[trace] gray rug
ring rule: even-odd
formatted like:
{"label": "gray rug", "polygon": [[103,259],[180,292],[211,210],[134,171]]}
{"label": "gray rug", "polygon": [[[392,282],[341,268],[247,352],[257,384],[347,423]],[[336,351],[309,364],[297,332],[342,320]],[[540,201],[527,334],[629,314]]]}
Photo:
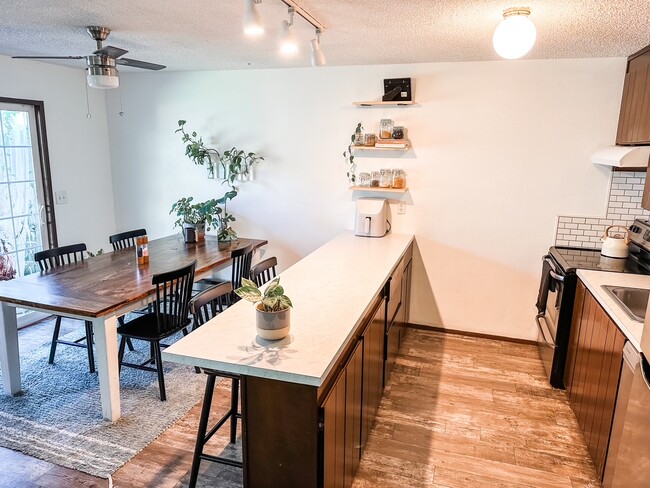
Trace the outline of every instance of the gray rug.
{"label": "gray rug", "polygon": [[[194,372],[194,368],[164,362],[167,402],[160,402],[156,373],[123,367],[120,378],[122,418],[112,423],[102,420],[98,379],[97,373],[89,374],[86,350],[62,345],[58,346],[54,365],[48,365],[49,342],[30,352],[21,355],[21,370],[23,395],[12,397],[0,394],[0,445],[52,463],[106,478],[155,439],[167,428],[201,400],[206,376]],[[142,363],[148,356],[149,344],[134,340],[135,352],[126,352],[125,361]],[[84,333],[74,332],[63,339],[75,339]],[[181,336],[165,340],[169,344]]]}

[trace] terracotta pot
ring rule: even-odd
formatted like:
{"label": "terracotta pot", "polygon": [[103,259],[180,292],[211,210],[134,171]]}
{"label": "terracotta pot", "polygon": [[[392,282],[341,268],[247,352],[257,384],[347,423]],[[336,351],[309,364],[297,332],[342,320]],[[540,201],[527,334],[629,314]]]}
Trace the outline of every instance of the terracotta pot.
{"label": "terracotta pot", "polygon": [[256,306],[256,320],[257,332],[260,337],[267,340],[278,340],[287,336],[290,331],[290,308],[276,312],[264,312],[262,303]]}

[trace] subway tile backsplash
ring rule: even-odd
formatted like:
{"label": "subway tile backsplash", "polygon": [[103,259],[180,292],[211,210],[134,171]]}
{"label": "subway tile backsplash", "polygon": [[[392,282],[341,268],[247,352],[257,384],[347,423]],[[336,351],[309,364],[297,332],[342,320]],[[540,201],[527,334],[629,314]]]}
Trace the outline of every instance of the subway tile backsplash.
{"label": "subway tile backsplash", "polygon": [[602,244],[601,238],[606,228],[612,225],[620,225],[629,227],[636,218],[650,219],[650,212],[641,208],[641,200],[646,177],[646,172],[612,172],[612,178],[608,200],[607,211],[605,217],[580,217],[563,215],[559,216],[557,221],[555,245],[596,248],[600,248]]}

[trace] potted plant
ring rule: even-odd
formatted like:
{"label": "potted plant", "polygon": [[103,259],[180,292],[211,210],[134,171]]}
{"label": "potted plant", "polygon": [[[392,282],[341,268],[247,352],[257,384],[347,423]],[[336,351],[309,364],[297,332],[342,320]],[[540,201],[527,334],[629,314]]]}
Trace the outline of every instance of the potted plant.
{"label": "potted plant", "polygon": [[256,304],[256,326],[258,335],[263,339],[272,340],[278,340],[288,336],[290,329],[290,309],[293,305],[289,297],[285,295],[283,287],[279,283],[281,278],[277,277],[268,284],[263,293],[261,291],[254,282],[242,277],[242,286],[234,291],[240,297]]}
{"label": "potted plant", "polygon": [[218,202],[214,199],[198,203],[193,203],[193,197],[183,197],[173,204],[169,213],[176,213],[177,219],[174,225],[182,228],[185,242],[197,242],[204,239],[206,228],[209,230],[213,223],[219,219],[222,210],[219,206]]}

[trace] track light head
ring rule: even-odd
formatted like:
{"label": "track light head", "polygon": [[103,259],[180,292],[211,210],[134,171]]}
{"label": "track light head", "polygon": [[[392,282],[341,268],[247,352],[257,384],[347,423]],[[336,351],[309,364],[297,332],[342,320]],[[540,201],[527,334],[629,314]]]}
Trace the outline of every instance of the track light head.
{"label": "track light head", "polygon": [[294,34],[292,30],[293,22],[293,16],[296,10],[292,7],[289,7],[288,11],[289,15],[289,20],[282,21],[280,43],[280,52],[286,55],[291,55],[297,53],[298,49],[298,44]]}
{"label": "track light head", "polygon": [[315,67],[322,66],[326,65],[326,60],[324,55],[321,49],[320,42],[321,29],[316,28],[316,38],[310,41],[311,47],[311,64]]}
{"label": "track light head", "polygon": [[264,28],[261,17],[256,5],[262,1],[260,0],[245,0],[245,6],[243,26],[244,33],[249,36],[261,36],[264,32]]}

